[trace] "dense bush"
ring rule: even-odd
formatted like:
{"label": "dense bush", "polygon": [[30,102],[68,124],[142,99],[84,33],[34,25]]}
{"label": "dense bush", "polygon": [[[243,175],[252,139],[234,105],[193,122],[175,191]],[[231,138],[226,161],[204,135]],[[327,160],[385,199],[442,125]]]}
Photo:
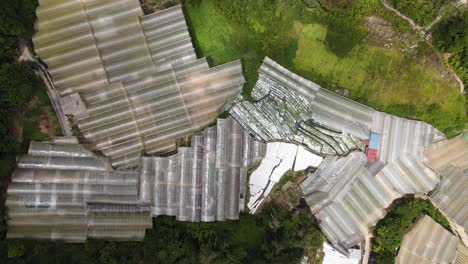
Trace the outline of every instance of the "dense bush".
{"label": "dense bush", "polygon": [[0,65],[0,147],[1,151],[0,158],[5,158],[13,156],[17,150],[17,141],[13,133],[13,119],[19,110],[20,111],[28,101],[29,102],[34,91],[34,89],[39,88],[40,83],[30,65],[26,63],[16,63],[12,64],[4,64]]}
{"label": "dense bush", "polygon": [[343,9],[348,8],[352,5],[353,1],[354,0],[319,0],[321,7],[328,11],[339,10]]}
{"label": "dense bush", "polygon": [[393,5],[398,10],[412,19],[419,25],[423,26],[427,25],[433,21],[437,16],[439,11],[442,6],[451,0],[389,0],[389,3]]}
{"label": "dense bush", "polygon": [[451,55],[448,62],[455,70],[466,86],[468,85],[468,10],[465,10],[454,16],[445,19],[438,23],[433,30],[433,42],[436,48],[442,52],[449,52]]}
{"label": "dense bush", "polygon": [[425,214],[433,218],[437,222],[449,230],[450,230],[449,224],[445,217],[428,201],[419,199],[409,198],[407,199],[401,199],[394,202],[394,208],[390,210],[384,218],[378,222],[374,231],[373,246],[373,256],[377,264],[378,263],[394,263],[396,251],[400,245],[404,235],[407,230],[419,215]]}
{"label": "dense bush", "polygon": [[37,0],[1,0],[0,3],[0,63],[12,62],[16,54],[18,38],[24,36],[29,38],[33,32],[33,26],[35,18],[35,9],[37,5]]}
{"label": "dense bush", "polygon": [[174,217],[159,217],[154,219],[153,229],[147,230],[145,238],[142,242],[110,242],[94,240],[90,240],[83,244],[68,244],[60,242],[25,240],[18,240],[0,241],[4,248],[0,252],[4,263],[154,263],[283,263],[296,263],[303,256],[305,245],[317,249],[322,245],[324,238],[320,231],[315,227],[314,220],[310,212],[306,210],[292,214],[276,206],[270,205],[257,217],[246,214],[241,215],[240,221],[215,222],[211,223],[192,223],[175,221]]}

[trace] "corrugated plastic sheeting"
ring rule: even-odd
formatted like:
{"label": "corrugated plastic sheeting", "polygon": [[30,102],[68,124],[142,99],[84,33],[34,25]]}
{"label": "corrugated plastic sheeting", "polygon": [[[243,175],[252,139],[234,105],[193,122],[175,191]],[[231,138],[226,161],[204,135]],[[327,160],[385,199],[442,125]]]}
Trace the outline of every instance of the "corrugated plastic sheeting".
{"label": "corrugated plastic sheeting", "polygon": [[368,162],[363,152],[354,152],[343,158],[327,156],[314,174],[313,172],[301,185],[305,198],[312,211],[320,221],[320,225],[329,240],[338,248],[349,248],[359,242],[362,236],[386,214],[385,208],[389,206],[393,200],[405,194],[418,193],[425,193],[433,189],[439,180],[436,174],[426,167],[417,159],[408,156],[384,166],[378,162]]}
{"label": "corrugated plastic sheeting", "polygon": [[376,112],[373,120],[372,131],[381,135],[380,146],[378,153],[378,159],[385,164],[401,158],[404,156],[412,156],[422,160],[424,149],[424,147],[435,142],[445,138],[445,136],[433,127],[423,122],[405,119],[390,115],[380,112]]}
{"label": "corrugated plastic sheeting", "polygon": [[149,201],[153,204],[152,211],[153,216],[164,215],[175,215],[177,220],[188,221],[210,221],[232,219],[238,219],[240,210],[241,196],[245,195],[239,186],[245,185],[246,171],[254,162],[264,157],[265,145],[257,141],[253,141],[249,135],[243,132],[241,128],[232,118],[228,119],[218,119],[217,126],[209,128],[198,134],[192,136],[191,147],[180,147],[177,154],[167,157],[143,157],[140,173],[140,178],[142,182],[140,196],[144,201]]}
{"label": "corrugated plastic sheeting", "polygon": [[[288,88],[287,90],[292,90],[294,94],[305,97],[307,104],[312,110],[312,112],[318,112],[334,118],[334,121],[339,120],[343,123],[348,123],[349,127],[359,129],[353,132],[351,128],[349,131],[344,130],[345,133],[349,133],[356,136],[362,135],[362,128],[369,129],[372,121],[372,116],[375,111],[373,109],[323,89],[318,85],[289,71],[266,56],[259,73],[260,75],[264,75],[272,79],[274,83],[277,83],[277,87],[273,86],[266,89],[274,92],[271,93],[277,93],[282,94],[281,89]],[[325,123],[324,125],[331,126],[337,122],[333,122],[330,124]],[[337,109],[336,105],[340,105]]]}
{"label": "corrugated plastic sheeting", "polygon": [[457,253],[457,247],[459,243],[459,239],[457,238],[427,215],[424,215],[416,221],[416,222],[405,235],[403,239],[396,259],[396,263],[454,263]]}
{"label": "corrugated plastic sheeting", "polygon": [[395,192],[388,190],[377,181],[373,177],[364,165],[366,164],[366,159],[363,153],[353,152],[345,158],[327,157],[314,174],[311,174],[301,185],[305,198],[311,209],[319,221],[322,229],[334,246],[338,248],[348,248],[359,242],[363,233],[364,233],[380,219],[385,215],[385,207],[389,205],[397,194]]}
{"label": "corrugated plastic sheeting", "polygon": [[409,156],[403,156],[399,159],[388,164],[376,175],[376,179],[381,182],[386,186],[391,186],[398,192],[403,194],[420,193],[426,193],[434,189],[439,182],[439,178],[437,174],[427,167],[416,157],[408,155]]}
{"label": "corrugated plastic sheeting", "polygon": [[462,169],[450,165],[440,172],[441,176],[441,181],[439,185],[430,196],[430,198],[437,207],[456,223],[462,226],[465,230],[468,229],[468,192],[467,194],[468,186],[468,170],[463,171]]}
{"label": "corrugated plastic sheeting", "polygon": [[[131,84],[134,91],[125,95],[122,99],[115,97],[94,104],[89,109],[96,112],[94,105],[100,108],[116,110],[95,114],[78,122],[80,128],[86,138],[94,142],[97,147],[106,155],[113,159],[131,153],[139,154],[142,150],[149,149],[159,144],[170,141],[174,143],[177,138],[199,129],[207,124],[212,122],[226,100],[239,92],[243,82],[242,71],[240,63],[234,62],[203,71],[173,79],[174,75],[170,75],[169,81],[159,83],[160,79],[154,78],[158,82],[152,85],[148,78],[141,79],[140,85],[142,89],[135,89],[136,83]],[[123,105],[116,109],[116,104]],[[138,164],[138,159],[131,163]],[[180,135],[183,128],[185,133]],[[164,134],[164,141],[160,140]],[[207,62],[203,60],[207,68]]]}
{"label": "corrugated plastic sheeting", "polygon": [[[253,100],[248,100],[234,105],[230,112],[240,125],[260,139],[266,141],[292,141],[307,146],[309,150],[324,155],[349,155],[341,159],[327,157],[317,172],[303,183],[302,188],[308,203],[312,210],[322,222],[321,226],[328,237],[337,247],[348,248],[358,242],[361,236],[385,214],[385,209],[395,198],[404,194],[419,193],[426,193],[433,189],[439,181],[438,176],[422,163],[424,147],[434,142],[444,139],[444,135],[426,123],[397,117],[382,113],[329,91],[288,71],[267,57],[259,71],[259,79],[252,92]],[[363,143],[359,141],[369,139],[370,133],[378,133],[381,137],[377,159],[374,163],[367,161],[363,152],[347,154],[354,150],[363,151]]]}
{"label": "corrugated plastic sheeting", "polygon": [[457,255],[456,259],[455,264],[467,264],[468,262],[468,248],[461,243],[459,243],[457,249]]}
{"label": "corrugated plastic sheeting", "polygon": [[250,176],[249,183],[250,199],[248,205],[247,205],[251,213],[255,213],[272,188],[281,178],[287,171],[292,170],[296,171],[300,170],[304,170],[311,166],[317,167],[323,159],[320,156],[313,154],[302,147],[294,144],[281,142],[267,142],[266,154],[259,166]]}
{"label": "corrugated plastic sheeting", "polygon": [[51,2],[42,2],[37,11],[37,33],[34,38],[38,53],[47,64],[57,89],[64,95],[79,91],[87,107],[87,112],[76,108],[71,104],[62,104],[65,113],[74,114],[78,121],[78,126],[86,138],[94,144],[97,149],[110,158],[113,166],[121,168],[137,167],[142,150],[151,155],[175,150],[175,139],[190,134],[213,122],[222,106],[228,98],[239,93],[244,83],[241,66],[239,61],[209,69],[207,62],[203,59],[197,60],[181,7],[177,6],[145,16],[144,17],[138,0],[68,1],[63,3]]}
{"label": "corrugated plastic sheeting", "polygon": [[350,251],[350,255],[346,256],[339,252],[334,249],[331,245],[326,242],[324,242],[323,247],[324,255],[323,259],[322,264],[356,264],[360,263],[361,255],[361,250],[357,249],[351,249]]}
{"label": "corrugated plastic sheeting", "polygon": [[45,142],[31,142],[28,151],[28,155],[37,156],[60,156],[83,157],[94,157],[94,154],[88,150],[82,145],[76,144],[66,144],[68,143],[60,144],[61,143],[52,144]]}
{"label": "corrugated plastic sheeting", "polygon": [[85,149],[74,140],[56,138],[53,142],[32,143],[28,155],[22,156],[18,161],[18,167],[12,175],[12,182],[9,186],[7,192],[8,238],[25,238],[58,239],[73,242],[83,242],[87,237],[130,240],[142,240],[146,229],[152,227],[152,222],[149,207],[141,207],[138,203],[138,173],[129,171],[112,171],[106,160],[97,157]]}
{"label": "corrugated plastic sheeting", "polygon": [[344,132],[363,139],[367,139],[369,136],[369,130],[372,123],[372,117],[376,110],[336,94],[322,88],[317,93],[315,98],[311,103],[312,111],[320,115],[327,116],[330,118],[322,119],[323,124],[334,128],[338,124],[340,124],[340,129]]}
{"label": "corrugated plastic sheeting", "polygon": [[[346,134],[316,122],[311,121],[315,113],[313,109],[315,95],[320,87],[313,83],[288,71],[266,57],[259,72],[260,76],[252,92],[253,99],[235,105],[230,111],[231,115],[239,122],[242,127],[250,132],[258,139],[265,141],[272,141],[279,140],[301,144],[311,151],[323,155],[345,154],[352,150],[363,148],[362,144],[357,137]],[[353,134],[369,134],[361,130]],[[352,102],[344,99],[344,104]],[[326,119],[326,115],[321,115],[322,119]]]}
{"label": "corrugated plastic sheeting", "polygon": [[441,141],[426,147],[425,151],[426,163],[432,168],[437,171],[441,171],[448,166],[452,165],[460,168],[463,170],[468,168],[468,132],[465,132],[453,139]]}

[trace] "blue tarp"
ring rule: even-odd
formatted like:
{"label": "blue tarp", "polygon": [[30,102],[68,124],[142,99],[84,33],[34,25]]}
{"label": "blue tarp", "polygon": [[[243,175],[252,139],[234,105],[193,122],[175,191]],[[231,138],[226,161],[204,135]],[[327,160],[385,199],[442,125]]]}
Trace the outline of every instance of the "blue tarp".
{"label": "blue tarp", "polygon": [[372,149],[374,149],[378,150],[380,145],[380,134],[375,133],[371,133],[368,147]]}

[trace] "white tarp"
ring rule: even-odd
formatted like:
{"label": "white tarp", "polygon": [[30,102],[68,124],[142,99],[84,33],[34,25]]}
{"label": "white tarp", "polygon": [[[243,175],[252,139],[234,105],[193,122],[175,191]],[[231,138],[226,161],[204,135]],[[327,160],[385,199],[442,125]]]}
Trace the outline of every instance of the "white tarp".
{"label": "white tarp", "polygon": [[281,142],[269,142],[267,146],[266,156],[262,161],[259,166],[251,175],[249,180],[250,192],[250,200],[248,204],[251,213],[255,213],[265,197],[269,194],[273,187],[287,171],[292,170],[297,171],[306,169],[311,166],[317,167],[322,162],[323,158],[306,150],[304,147],[293,144]]}

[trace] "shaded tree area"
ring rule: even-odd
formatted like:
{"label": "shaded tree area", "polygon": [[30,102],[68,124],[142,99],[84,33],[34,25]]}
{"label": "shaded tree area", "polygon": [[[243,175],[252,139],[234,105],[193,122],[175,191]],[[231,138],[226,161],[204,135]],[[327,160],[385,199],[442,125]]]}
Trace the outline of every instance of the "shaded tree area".
{"label": "shaded tree area", "polygon": [[[304,254],[304,246],[308,246],[317,249],[321,247],[324,239],[322,234],[315,226],[315,221],[309,210],[298,211],[291,213],[284,209],[270,204],[257,216],[242,214],[239,221],[233,221],[206,223],[198,223],[178,222],[172,217],[158,217],[153,220],[153,229],[147,230],[145,238],[142,242],[109,242],[97,240],[90,240],[83,244],[69,244],[61,242],[26,240],[2,240],[0,250],[2,263],[148,263],[285,263],[297,263]],[[4,222],[1,227],[2,237],[5,236]]]}
{"label": "shaded tree area", "polygon": [[449,65],[453,67],[457,74],[462,80],[467,87],[468,83],[468,10],[464,9],[454,16],[446,18],[439,22],[434,28],[432,33],[434,46],[440,51],[450,53],[450,56],[448,60]]}
{"label": "shaded tree area", "polygon": [[0,3],[0,64],[8,62],[9,63],[13,62],[14,58],[18,55],[17,52],[18,41],[20,37],[24,37],[30,39],[34,31],[33,25],[35,20],[35,10],[38,4],[36,0],[2,0]]}
{"label": "shaded tree area", "polygon": [[375,263],[383,264],[390,263],[394,263],[398,247],[399,247],[405,233],[408,229],[420,215],[425,214],[433,218],[437,222],[443,226],[448,230],[451,230],[449,223],[439,210],[433,206],[430,202],[425,200],[412,198],[403,198],[395,201],[386,216],[378,222],[373,232],[374,237],[372,243],[372,258]]}
{"label": "shaded tree area", "polygon": [[18,113],[22,111],[25,106],[31,99],[34,93],[39,89],[44,89],[43,85],[34,72],[32,64],[25,62],[15,63],[10,64],[6,63],[0,65],[0,151],[0,187],[4,180],[7,176],[8,178],[16,156],[21,149],[21,146],[18,141],[17,135],[15,135],[14,121]]}

